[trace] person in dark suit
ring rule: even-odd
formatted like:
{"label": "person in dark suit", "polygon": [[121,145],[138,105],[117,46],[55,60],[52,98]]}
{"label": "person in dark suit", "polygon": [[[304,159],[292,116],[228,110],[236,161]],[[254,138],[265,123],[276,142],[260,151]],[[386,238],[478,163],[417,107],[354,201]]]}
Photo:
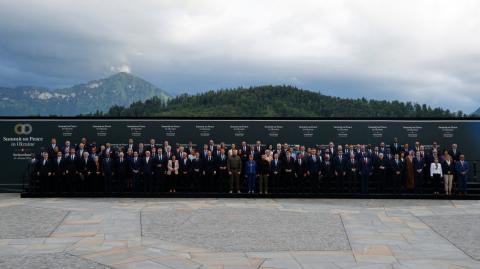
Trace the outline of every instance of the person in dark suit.
{"label": "person in dark suit", "polygon": [[467,181],[468,173],[470,169],[470,164],[466,161],[465,162],[465,157],[462,153],[459,157],[459,161],[456,162],[457,183],[458,187],[458,193],[461,195],[466,195],[467,193]]}
{"label": "person in dark suit", "polygon": [[93,192],[100,192],[103,190],[104,184],[102,173],[101,160],[99,155],[95,155],[93,158],[94,172],[93,170],[92,181],[92,186]]}
{"label": "person in dark suit", "polygon": [[404,168],[404,164],[400,158],[399,154],[397,152],[394,156],[394,158],[391,162],[390,167],[392,174],[392,185],[391,183],[393,193],[401,193],[402,191],[402,181]]}
{"label": "person in dark suit", "polygon": [[178,177],[179,173],[179,162],[176,158],[176,155],[172,155],[171,159],[169,161],[168,159],[167,170],[167,174],[169,178],[169,192],[174,193],[176,192],[177,182]]}
{"label": "person in dark suit", "polygon": [[462,154],[458,149],[458,145],[456,144],[452,144],[451,149],[449,152],[449,154],[452,158],[454,162],[456,162],[460,159],[460,155]]}
{"label": "person in dark suit", "polygon": [[[132,160],[130,162],[130,170],[132,174],[132,184],[133,192],[137,193],[141,191],[141,178],[142,160],[139,156],[138,151],[134,151]],[[156,170],[157,172],[157,168],[155,168]]]}
{"label": "person in dark suit", "polygon": [[63,156],[61,151],[57,152],[57,156],[53,161],[53,175],[54,179],[53,182],[52,191],[54,191],[58,193],[61,192],[65,191],[66,187],[65,177],[65,173],[66,167],[65,160]]}
{"label": "person in dark suit", "polygon": [[365,194],[369,192],[369,181],[370,177],[372,174],[373,164],[372,166],[372,161],[365,154],[365,156],[359,159],[359,174],[361,178],[361,191],[364,195]]}
{"label": "person in dark suit", "polygon": [[116,187],[117,191],[121,193],[125,191],[126,183],[127,183],[127,179],[129,175],[129,168],[130,164],[128,162],[125,158],[123,152],[120,152],[119,155],[118,160],[117,158],[115,166],[116,176]]}
{"label": "person in dark suit", "polygon": [[331,160],[331,154],[327,153],[325,153],[324,160],[324,162],[322,162],[322,170],[321,187],[321,191],[325,192],[332,191],[332,181],[334,178],[334,165]]}
{"label": "person in dark suit", "polygon": [[69,154],[66,158],[66,170],[65,170],[68,188],[69,193],[70,192],[75,192],[77,191],[78,179],[78,174],[79,174],[77,162],[81,159],[77,157],[74,147],[71,147],[70,150]]}
{"label": "person in dark suit", "polygon": [[153,184],[154,186],[153,178],[154,174],[153,165],[154,160],[151,156],[151,152],[147,150],[146,152],[145,150],[145,157],[143,157],[141,165],[141,173],[143,177],[143,180],[144,192],[152,192],[153,190]]}
{"label": "person in dark suit", "polygon": [[57,142],[55,137],[52,137],[51,140],[51,142],[49,146],[47,151],[49,154],[49,158],[52,159],[56,158],[57,157],[57,153],[59,150],[59,146],[58,148]]}
{"label": "person in dark suit", "polygon": [[263,154],[258,162],[258,166],[259,182],[259,193],[262,194],[268,194],[268,178],[270,174],[270,163],[265,154]]}
{"label": "person in dark suit", "polygon": [[131,149],[133,152],[137,150],[137,148],[134,144],[134,142],[133,138],[129,138],[128,141],[129,142],[125,145],[124,149],[125,147],[125,150]]}
{"label": "person in dark suit", "polygon": [[347,192],[351,193],[355,193],[356,191],[357,182],[358,168],[358,162],[353,152],[351,152],[348,161],[345,162],[346,177],[345,179]]}
{"label": "person in dark suit", "polygon": [[336,184],[336,192],[341,193],[343,193],[344,189],[344,179],[346,175],[345,159],[341,150],[339,150],[334,158],[334,172]]}
{"label": "person in dark suit", "polygon": [[216,159],[216,169],[218,172],[218,188],[219,192],[225,192],[228,180],[228,173],[227,160],[228,158],[225,152],[225,148],[221,147]]}
{"label": "person in dark suit", "polygon": [[374,164],[374,171],[375,183],[377,190],[377,192],[383,193],[385,191],[386,179],[388,164],[387,160],[384,158],[384,154],[380,152],[377,157],[374,161],[373,166]]}
{"label": "person in dark suit", "polygon": [[279,157],[279,153],[275,153],[273,159],[271,163],[271,182],[273,189],[272,187],[273,192],[279,192],[282,175],[282,162]]}
{"label": "person in dark suit", "polygon": [[421,156],[421,155],[420,151],[416,151],[416,156],[413,160],[414,173],[415,177],[415,184],[414,189],[415,193],[423,193],[424,175],[425,164],[424,160]]}
{"label": "person in dark suit", "polygon": [[303,190],[306,183],[307,173],[307,164],[302,154],[299,154],[295,162],[294,169],[295,181],[292,188],[295,192],[299,192]]}
{"label": "person in dark suit", "polygon": [[316,149],[312,149],[309,156],[308,155],[307,164],[307,175],[308,179],[307,182],[308,182],[305,186],[305,191],[311,193],[316,192],[318,188],[319,178],[321,170],[321,163],[319,158],[316,154]]}
{"label": "person in dark suit", "polygon": [[393,155],[398,153],[399,154],[402,149],[402,147],[397,137],[396,136],[393,140],[393,141],[390,146],[390,153],[393,154]]}
{"label": "person in dark suit", "polygon": [[188,157],[188,155],[186,152],[182,152],[182,158],[183,159],[179,160],[179,164],[180,184],[179,184],[181,189],[180,190],[184,192],[189,190],[189,188],[191,185],[191,180],[190,175],[192,170],[191,161]]}
{"label": "person in dark suit", "polygon": [[285,160],[283,164],[283,179],[282,186],[283,192],[293,192],[292,188],[294,187],[294,177],[295,161],[291,155],[291,153],[289,150],[286,154]]}
{"label": "person in dark suit", "polygon": [[190,186],[190,190],[196,191],[200,191],[202,187],[200,183],[202,172],[203,167],[202,165],[203,161],[200,158],[200,153],[198,152],[194,152],[194,157],[191,161],[191,168],[192,172],[191,175],[192,179],[191,181],[192,185]]}
{"label": "person in dark suit", "polygon": [[49,187],[52,174],[52,166],[50,158],[49,160],[49,156],[48,152],[43,152],[43,159],[38,162],[37,167],[37,176],[39,177],[40,185],[40,192],[45,193],[49,191]]}
{"label": "person in dark suit", "polygon": [[162,149],[163,148],[159,148],[153,162],[154,170],[154,184],[154,191],[157,192],[165,192],[166,190],[166,176],[167,166],[168,160]]}
{"label": "person in dark suit", "polygon": [[203,172],[202,172],[204,179],[203,181],[205,185],[205,189],[208,193],[209,192],[215,191],[217,185],[216,182],[216,161],[214,157],[212,156],[212,152],[208,150],[207,157],[204,159],[203,164]]}
{"label": "person in dark suit", "polygon": [[106,153],[105,157],[102,162],[102,174],[104,178],[105,188],[104,186],[104,190],[107,194],[112,192],[112,178],[115,174],[115,169],[114,162],[111,156],[113,154],[109,152],[107,153]]}
{"label": "person in dark suit", "polygon": [[91,159],[89,158],[89,154],[86,150],[85,152],[84,150],[82,158],[78,161],[77,166],[78,164],[79,178],[78,185],[77,189],[82,192],[85,192],[90,191],[91,175],[94,170],[93,164]]}

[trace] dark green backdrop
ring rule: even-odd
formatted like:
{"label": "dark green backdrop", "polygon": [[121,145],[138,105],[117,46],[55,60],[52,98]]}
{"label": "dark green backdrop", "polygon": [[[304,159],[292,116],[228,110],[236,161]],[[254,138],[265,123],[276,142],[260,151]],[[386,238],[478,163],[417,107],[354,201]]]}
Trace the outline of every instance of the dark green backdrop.
{"label": "dark green backdrop", "polygon": [[[250,144],[260,139],[263,144],[274,144],[278,143],[301,144],[308,146],[324,145],[331,141],[336,144],[355,143],[377,144],[384,140],[388,145],[394,137],[398,137],[401,143],[413,144],[417,138],[428,147],[436,140],[442,148],[458,142],[461,151],[465,153],[468,160],[480,160],[480,145],[477,141],[480,136],[480,120],[373,120],[279,119],[84,119],[74,118],[70,119],[26,118],[5,118],[0,120],[0,128],[2,136],[2,142],[0,146],[2,170],[0,181],[0,190],[17,191],[21,189],[22,181],[22,173],[31,152],[39,152],[50,144],[50,137],[56,137],[58,145],[62,145],[67,138],[75,145],[81,137],[87,137],[90,142],[120,144],[125,144],[130,137],[134,138],[135,143],[142,142],[148,143],[150,138],[155,138],[158,144],[168,139],[171,144],[179,143],[186,144],[190,139],[194,144],[201,145],[212,138],[215,142],[238,143],[245,141]],[[472,171],[470,180],[475,180],[476,172]]]}

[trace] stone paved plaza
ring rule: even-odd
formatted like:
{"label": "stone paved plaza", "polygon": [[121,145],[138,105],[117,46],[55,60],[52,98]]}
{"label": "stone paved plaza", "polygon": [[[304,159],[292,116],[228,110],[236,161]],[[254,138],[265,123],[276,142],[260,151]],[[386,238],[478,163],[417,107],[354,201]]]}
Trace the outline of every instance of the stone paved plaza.
{"label": "stone paved plaza", "polygon": [[209,199],[57,198],[21,199],[18,194],[0,194],[0,268],[211,268],[291,268],[306,269],[331,268],[480,268],[480,201],[416,200],[268,199]]}

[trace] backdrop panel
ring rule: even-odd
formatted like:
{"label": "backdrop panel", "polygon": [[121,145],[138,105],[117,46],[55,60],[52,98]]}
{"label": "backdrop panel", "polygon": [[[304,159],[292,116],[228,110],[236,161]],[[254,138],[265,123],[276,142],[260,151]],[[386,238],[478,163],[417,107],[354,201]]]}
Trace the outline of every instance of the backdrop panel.
{"label": "backdrop panel", "polygon": [[[0,190],[20,191],[22,183],[22,175],[31,152],[39,153],[50,144],[50,137],[56,137],[58,143],[61,147],[66,139],[75,144],[83,137],[98,144],[109,142],[115,145],[125,145],[130,137],[136,141],[148,143],[150,138],[155,138],[158,144],[167,139],[172,145],[177,143],[186,144],[190,141],[200,146],[212,139],[216,142],[235,143],[239,144],[242,140],[252,145],[258,139],[264,144],[288,143],[310,146],[323,146],[332,141],[336,144],[378,144],[382,141],[389,145],[394,137],[398,137],[401,143],[413,144],[418,139],[429,148],[433,141],[437,141],[442,149],[454,143],[458,143],[460,149],[470,161],[480,160],[480,120],[360,120],[284,119],[90,119],[6,118],[0,120],[2,139],[0,146],[2,169],[0,180]],[[476,180],[476,172],[472,171],[471,180]]]}

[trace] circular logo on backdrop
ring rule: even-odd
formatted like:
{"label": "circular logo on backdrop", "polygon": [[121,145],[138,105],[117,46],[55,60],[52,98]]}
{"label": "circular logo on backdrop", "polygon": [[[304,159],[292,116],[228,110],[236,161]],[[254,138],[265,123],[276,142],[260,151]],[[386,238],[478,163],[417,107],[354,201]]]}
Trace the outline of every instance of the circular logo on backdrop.
{"label": "circular logo on backdrop", "polygon": [[31,124],[30,124],[19,123],[14,126],[14,132],[18,135],[29,135],[32,131],[33,129]]}

